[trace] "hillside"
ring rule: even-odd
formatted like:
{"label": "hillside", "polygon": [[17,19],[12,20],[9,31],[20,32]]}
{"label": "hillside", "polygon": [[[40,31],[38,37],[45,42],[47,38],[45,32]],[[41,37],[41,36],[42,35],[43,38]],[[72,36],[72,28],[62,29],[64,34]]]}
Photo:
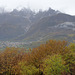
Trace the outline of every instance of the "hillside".
{"label": "hillside", "polygon": [[17,38],[17,40],[21,40],[29,42],[27,41],[40,41],[50,39],[57,39],[66,40],[70,41],[68,40],[72,41],[75,40],[75,16],[73,16],[61,13],[60,13],[50,16],[42,18],[41,20],[37,22],[32,25],[27,33]]}
{"label": "hillside", "polygon": [[0,40],[6,40],[14,38],[25,33],[26,31],[26,26],[30,25],[30,21],[26,18],[20,17],[21,16],[12,15],[9,13],[3,13],[5,14],[0,14]]}

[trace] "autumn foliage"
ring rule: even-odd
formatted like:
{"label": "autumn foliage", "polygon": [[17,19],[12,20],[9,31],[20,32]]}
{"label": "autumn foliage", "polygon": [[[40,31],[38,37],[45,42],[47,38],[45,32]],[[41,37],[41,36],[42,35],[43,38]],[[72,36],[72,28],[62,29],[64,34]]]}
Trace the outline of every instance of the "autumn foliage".
{"label": "autumn foliage", "polygon": [[50,40],[48,41],[44,44],[41,44],[39,47],[27,50],[22,48],[18,48],[10,47],[12,48],[7,47],[4,51],[0,52],[0,75],[75,75],[75,44],[73,43],[69,44],[65,41],[58,41],[54,40]]}

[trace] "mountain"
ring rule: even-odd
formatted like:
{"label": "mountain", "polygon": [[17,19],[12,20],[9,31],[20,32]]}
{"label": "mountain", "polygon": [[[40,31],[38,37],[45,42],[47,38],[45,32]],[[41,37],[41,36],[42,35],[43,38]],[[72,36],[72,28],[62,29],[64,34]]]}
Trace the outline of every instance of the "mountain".
{"label": "mountain", "polygon": [[0,41],[23,41],[27,42],[40,41],[45,41],[49,39],[53,39],[60,40],[58,39],[62,40],[75,41],[75,16],[73,16],[66,14],[59,12],[61,11],[56,11],[50,8],[49,9],[45,11],[39,10],[40,11],[36,13],[30,9],[29,9],[24,8],[20,10],[14,9],[14,10],[10,12],[6,12],[0,13]]}
{"label": "mountain", "polygon": [[23,17],[28,18],[31,22],[32,23],[36,22],[45,17],[51,16],[61,12],[57,11],[56,11],[50,8],[49,9],[44,11],[40,10],[36,13],[34,13],[36,12],[31,10],[31,9],[22,8],[19,12],[17,9],[15,9],[10,13],[13,15],[15,15]]}
{"label": "mountain", "polygon": [[17,38],[16,40],[22,40],[27,42],[34,41],[41,41],[51,39],[55,39],[59,40],[59,39],[63,40],[74,41],[75,39],[75,16],[72,16],[67,14],[61,13],[57,13],[59,14],[53,14],[55,15],[45,17],[41,19],[37,22],[33,24],[30,28],[27,33]]}
{"label": "mountain", "polygon": [[51,16],[56,14],[60,12],[58,11],[56,11],[50,8],[49,9],[49,10],[44,11],[40,11],[37,13],[36,13],[33,11],[29,9],[24,8],[20,10],[14,9],[14,10],[10,12],[6,12],[0,13],[0,41],[3,41],[1,40],[5,41],[12,40],[16,38],[21,37],[21,36],[26,34],[29,30],[30,27],[31,29],[31,26],[40,20],[45,17]]}
{"label": "mountain", "polygon": [[20,16],[12,15],[9,13],[3,13],[5,14],[0,14],[0,40],[6,40],[14,38],[20,35],[25,33],[26,32],[25,28],[27,27],[24,27],[30,25],[30,21],[26,18],[24,18]]}

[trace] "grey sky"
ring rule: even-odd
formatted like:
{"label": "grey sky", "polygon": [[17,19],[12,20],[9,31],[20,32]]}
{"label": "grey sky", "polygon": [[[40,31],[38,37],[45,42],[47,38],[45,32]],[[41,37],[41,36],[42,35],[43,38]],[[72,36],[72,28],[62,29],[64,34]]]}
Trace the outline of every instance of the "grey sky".
{"label": "grey sky", "polygon": [[49,8],[50,7],[56,10],[59,10],[66,13],[73,15],[75,15],[75,0],[0,0],[0,7],[5,7],[6,10],[11,10],[17,8],[18,8],[18,9],[23,7],[30,8],[33,10],[43,9],[44,10]]}

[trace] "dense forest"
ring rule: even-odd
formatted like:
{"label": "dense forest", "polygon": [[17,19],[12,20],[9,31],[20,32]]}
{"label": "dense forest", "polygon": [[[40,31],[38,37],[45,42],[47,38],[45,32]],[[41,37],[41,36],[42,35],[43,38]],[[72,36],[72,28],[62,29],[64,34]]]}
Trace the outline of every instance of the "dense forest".
{"label": "dense forest", "polygon": [[50,40],[48,41],[44,44],[42,44],[38,47],[31,49],[17,48],[13,47],[9,47],[5,48],[5,50],[0,51],[0,75],[75,75],[75,43],[70,43],[66,41],[62,41],[58,40],[59,41],[54,40]]}

